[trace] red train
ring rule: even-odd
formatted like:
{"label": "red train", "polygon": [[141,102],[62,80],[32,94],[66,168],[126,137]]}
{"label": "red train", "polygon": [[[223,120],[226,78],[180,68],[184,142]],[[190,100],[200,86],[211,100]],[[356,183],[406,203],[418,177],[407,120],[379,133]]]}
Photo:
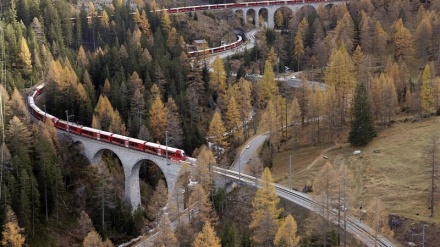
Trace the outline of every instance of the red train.
{"label": "red train", "polygon": [[341,1],[345,0],[285,0],[283,1],[254,1],[250,2],[232,3],[222,4],[208,5],[190,6],[165,9],[156,10],[157,12],[166,11],[169,13],[182,13],[194,11],[198,11],[218,9],[238,8],[243,7],[262,6],[279,5],[292,4],[309,3],[328,2]]}
{"label": "red train", "polygon": [[27,99],[27,107],[32,116],[40,121],[45,122],[48,118],[53,122],[56,128],[65,131],[100,141],[114,144],[128,148],[164,157],[168,154],[168,156],[171,160],[178,161],[184,161],[188,158],[185,153],[184,150],[166,146],[141,140],[120,135],[92,128],[61,120],[41,110],[35,103],[34,98],[40,96],[44,91],[45,84],[43,83],[30,93]]}
{"label": "red train", "polygon": [[200,56],[204,53],[212,55],[213,54],[218,53],[229,50],[239,47],[242,43],[243,38],[239,35],[237,35],[237,41],[234,42],[226,45],[202,50],[188,52],[188,57]]}

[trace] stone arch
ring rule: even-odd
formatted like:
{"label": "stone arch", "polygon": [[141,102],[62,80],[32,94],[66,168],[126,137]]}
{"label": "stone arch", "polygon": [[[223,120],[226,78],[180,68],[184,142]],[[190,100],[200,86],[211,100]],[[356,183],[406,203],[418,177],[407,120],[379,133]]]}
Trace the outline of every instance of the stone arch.
{"label": "stone arch", "polygon": [[[165,182],[165,184],[168,189],[168,194],[170,190],[170,186],[174,186],[168,182],[170,180],[165,176],[164,172],[158,163],[154,162],[152,159],[144,158],[137,161],[136,161],[131,170],[131,174],[130,174],[132,182],[138,184],[138,186],[134,186],[132,183],[132,187],[138,188],[138,190],[132,190],[132,196],[137,197],[138,195],[139,199],[139,205],[148,206],[145,204],[141,204],[143,203],[141,191],[141,168],[148,169],[150,166],[154,169],[158,169],[157,171],[160,173],[158,178],[157,179],[157,180],[150,184],[151,186],[155,187],[159,181],[159,180],[163,179]],[[143,182],[147,182],[149,181],[145,181]]]}
{"label": "stone arch", "polygon": [[246,19],[247,19],[246,15],[246,11],[242,9],[236,9],[234,13],[235,18],[240,21],[241,24],[246,24]]}
{"label": "stone arch", "polygon": [[[275,10],[274,14],[273,12],[274,27],[280,29],[288,29],[289,27],[289,22],[292,17],[293,17],[293,13],[294,11],[290,8],[286,6],[284,6]],[[283,20],[281,26],[277,26],[277,15],[280,11],[281,12]]]}
{"label": "stone arch", "polygon": [[247,16],[246,24],[258,25],[257,24],[258,20],[258,16],[256,16],[256,10],[252,8],[251,8],[246,11],[246,18]]}
{"label": "stone arch", "polygon": [[315,6],[309,5],[305,5],[301,7],[298,11],[300,13],[309,16],[307,15],[313,14],[317,14],[317,10]]}
{"label": "stone arch", "polygon": [[126,175],[126,198],[129,200],[132,207],[134,209],[141,205],[141,199],[139,177],[139,173],[142,163],[146,161],[153,163],[159,168],[162,174],[167,186],[168,190],[168,194],[170,195],[175,186],[180,169],[180,163],[169,160],[167,162],[166,158],[162,157],[149,158],[145,157],[139,157],[129,166],[124,168]]}
{"label": "stone arch", "polygon": [[269,10],[266,8],[261,8],[257,11],[259,23],[258,25],[257,23],[255,24],[259,26],[268,25],[263,23],[268,23],[269,21]]}

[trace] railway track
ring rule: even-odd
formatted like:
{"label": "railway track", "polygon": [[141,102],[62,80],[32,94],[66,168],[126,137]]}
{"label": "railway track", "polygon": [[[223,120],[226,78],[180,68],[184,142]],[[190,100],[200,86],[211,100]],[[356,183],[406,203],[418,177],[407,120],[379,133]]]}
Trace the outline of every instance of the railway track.
{"label": "railway track", "polygon": [[[381,247],[393,247],[396,245],[381,235],[376,236],[375,231],[355,217],[347,214],[346,219],[346,229],[348,233],[352,234],[352,236],[359,240],[367,246],[372,247],[378,246]],[[320,211],[321,206],[306,194],[292,190],[278,184],[274,184],[278,195],[279,196],[296,204],[312,211],[320,215]],[[213,171],[218,174],[224,176],[234,179],[253,186],[260,187],[260,179],[244,174],[238,172],[217,167],[213,167]],[[333,217],[338,215],[338,209],[333,209],[331,213]],[[331,220],[334,224],[338,225],[338,220]],[[340,228],[343,228],[342,223]]]}

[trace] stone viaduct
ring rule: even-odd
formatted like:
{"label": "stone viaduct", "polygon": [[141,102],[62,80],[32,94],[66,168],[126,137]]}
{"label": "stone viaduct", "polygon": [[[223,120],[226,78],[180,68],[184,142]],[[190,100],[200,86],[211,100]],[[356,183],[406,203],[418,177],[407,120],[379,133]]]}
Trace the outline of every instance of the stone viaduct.
{"label": "stone viaduct", "polygon": [[154,162],[161,170],[165,177],[168,189],[168,193],[170,195],[176,183],[180,169],[182,165],[180,162],[177,162],[170,159],[167,160],[165,156],[159,156],[131,149],[113,144],[100,141],[57,129],[58,134],[64,135],[76,144],[82,144],[84,149],[82,151],[85,157],[90,161],[91,165],[98,164],[101,160],[102,155],[105,150],[110,150],[119,158],[123,167],[125,178],[125,199],[127,204],[131,206],[133,210],[137,208],[141,205],[140,187],[139,180],[139,172],[142,162],[148,160]]}
{"label": "stone viaduct", "polygon": [[[302,2],[304,3],[299,3],[280,5],[269,5],[253,6],[245,7],[231,8],[234,14],[237,15],[237,13],[242,13],[242,16],[245,23],[247,23],[247,17],[252,14],[256,25],[259,23],[259,17],[263,11],[267,11],[267,25],[266,27],[270,28],[274,28],[274,20],[276,11],[282,8],[286,8],[291,10],[293,12],[297,11],[304,7],[309,6],[316,8],[321,2]],[[329,5],[340,4],[345,1],[327,1],[323,2],[325,6]]]}

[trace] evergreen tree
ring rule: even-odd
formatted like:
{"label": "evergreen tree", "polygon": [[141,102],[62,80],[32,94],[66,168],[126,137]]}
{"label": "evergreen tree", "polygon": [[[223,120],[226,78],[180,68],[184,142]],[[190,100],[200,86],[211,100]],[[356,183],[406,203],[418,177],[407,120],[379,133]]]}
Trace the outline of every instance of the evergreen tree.
{"label": "evergreen tree", "polygon": [[357,86],[354,105],[354,109],[351,130],[349,134],[349,142],[353,145],[359,146],[366,145],[376,137],[377,133],[374,127],[373,117],[370,109],[370,105],[366,89],[362,83]]}

